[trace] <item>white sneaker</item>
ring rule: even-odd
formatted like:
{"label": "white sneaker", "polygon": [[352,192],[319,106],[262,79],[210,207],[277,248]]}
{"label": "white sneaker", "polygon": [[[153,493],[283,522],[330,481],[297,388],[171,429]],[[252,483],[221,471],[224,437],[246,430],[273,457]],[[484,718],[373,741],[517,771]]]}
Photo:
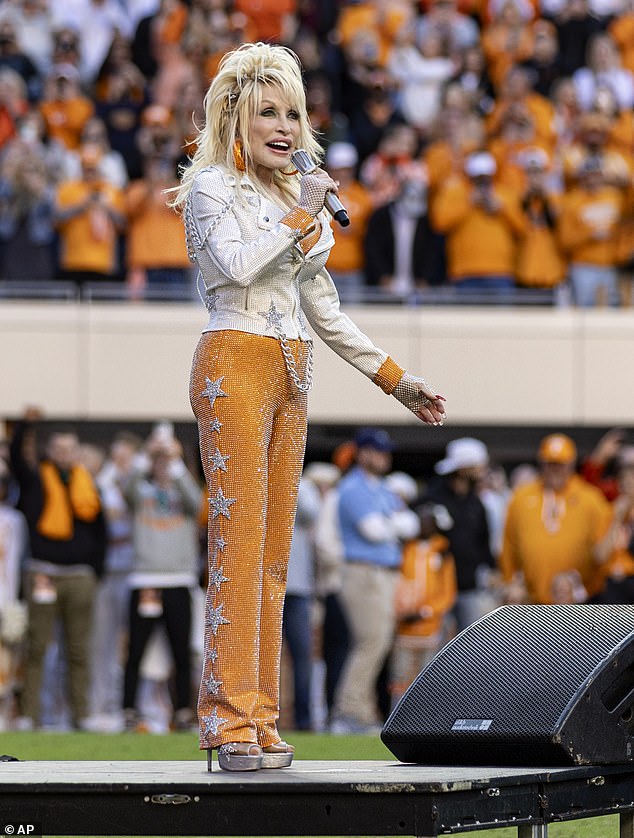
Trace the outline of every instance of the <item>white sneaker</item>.
{"label": "white sneaker", "polygon": [[382,729],[380,725],[365,723],[351,717],[344,716],[333,719],[329,728],[330,733],[336,735],[379,735]]}

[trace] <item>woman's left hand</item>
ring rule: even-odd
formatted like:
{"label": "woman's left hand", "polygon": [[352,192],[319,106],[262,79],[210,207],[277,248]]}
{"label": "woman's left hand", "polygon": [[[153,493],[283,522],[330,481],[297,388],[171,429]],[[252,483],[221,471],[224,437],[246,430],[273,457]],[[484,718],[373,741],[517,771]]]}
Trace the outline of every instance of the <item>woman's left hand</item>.
{"label": "woman's left hand", "polygon": [[445,398],[439,394],[422,378],[405,373],[391,394],[426,424],[438,426],[443,424],[446,417]]}

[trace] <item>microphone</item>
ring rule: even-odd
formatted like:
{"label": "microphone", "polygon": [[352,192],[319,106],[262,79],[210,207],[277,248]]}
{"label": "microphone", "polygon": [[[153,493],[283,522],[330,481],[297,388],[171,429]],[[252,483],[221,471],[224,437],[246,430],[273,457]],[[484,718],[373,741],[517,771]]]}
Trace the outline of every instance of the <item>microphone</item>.
{"label": "microphone", "polygon": [[[350,225],[350,219],[344,206],[334,193],[328,192],[325,197],[324,205],[333,217],[342,227],[346,227]],[[309,174],[319,167],[317,163],[312,159],[306,150],[302,149],[297,149],[291,153],[291,161],[301,175]]]}

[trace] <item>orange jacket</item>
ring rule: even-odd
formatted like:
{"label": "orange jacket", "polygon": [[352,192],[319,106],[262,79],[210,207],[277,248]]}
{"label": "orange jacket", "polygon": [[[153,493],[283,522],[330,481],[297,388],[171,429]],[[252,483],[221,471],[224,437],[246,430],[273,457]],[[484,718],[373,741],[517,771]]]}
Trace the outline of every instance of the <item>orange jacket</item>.
{"label": "orange jacket", "polygon": [[634,73],[634,12],[627,12],[615,18],[609,25],[608,30],[620,51],[623,66]]}
{"label": "orange jacket", "polygon": [[511,32],[508,26],[501,22],[493,22],[483,27],[481,41],[482,48],[486,59],[490,77],[495,87],[499,88],[507,71],[513,66],[531,57],[534,47],[534,33],[530,26],[522,25],[517,33]]}
{"label": "orange jacket", "polygon": [[126,211],[128,218],[127,253],[127,263],[130,268],[185,268],[189,266],[182,219],[166,204],[161,186],[156,186],[154,193],[144,180],[132,182],[126,193]]}
{"label": "orange jacket", "polygon": [[438,190],[446,184],[451,178],[459,175],[464,169],[464,163],[466,158],[471,152],[475,151],[475,147],[470,145],[459,149],[454,148],[447,140],[438,140],[428,145],[423,154],[423,161],[426,167],[428,176],[428,197],[431,202]]}
{"label": "orange jacket", "polygon": [[[78,271],[93,271],[106,274],[112,273],[116,267],[117,251],[117,229],[103,208],[88,208],[77,215],[58,224],[60,236],[60,264],[63,269]],[[66,181],[59,186],[56,198],[56,206],[60,211],[82,203],[87,199],[92,190],[92,186],[82,181]],[[103,182],[100,186],[106,204],[122,215],[124,210],[122,191]]]}
{"label": "orange jacket", "polygon": [[448,273],[451,279],[459,279],[471,276],[492,275],[514,275],[517,255],[517,239],[526,231],[526,220],[520,206],[518,194],[501,186],[493,186],[493,193],[500,203],[499,212],[489,213],[473,203],[474,186],[463,178],[455,178],[439,191],[430,208],[432,225],[440,232],[446,234]]}
{"label": "orange jacket", "polygon": [[[457,594],[456,576],[454,559],[448,551],[448,540],[442,535],[433,535],[430,539],[412,541],[405,544],[403,550],[403,557],[397,586],[395,603],[398,622],[397,633],[402,636],[429,636],[435,634],[441,629],[443,618],[455,602]],[[418,619],[414,618],[423,609],[429,609],[431,613]]]}
{"label": "orange jacket", "polygon": [[363,30],[369,30],[376,33],[379,44],[379,54],[378,59],[381,66],[386,64],[396,34],[407,19],[405,12],[400,8],[396,7],[390,8],[388,3],[384,9],[377,9],[377,3],[362,1],[354,4],[344,4],[341,8],[336,26],[336,34],[342,47],[346,50],[356,34]]}
{"label": "orange jacket", "polygon": [[580,186],[563,197],[558,229],[559,240],[562,248],[570,262],[607,266],[615,265],[618,259],[619,225],[624,209],[624,198],[622,192],[614,187],[605,186],[592,194]]}
{"label": "orange jacket", "polygon": [[236,11],[242,12],[254,27],[257,40],[279,42],[284,35],[282,20],[284,16],[296,14],[297,8],[297,0],[237,0],[235,7]]}
{"label": "orange jacket", "polygon": [[548,195],[546,199],[538,197],[527,199],[525,209],[527,223],[526,230],[518,242],[516,273],[517,283],[523,287],[550,288],[559,284],[566,277],[567,267],[553,225],[556,221],[560,205],[559,196]]}
{"label": "orange jacket", "polygon": [[558,517],[547,514],[548,501],[540,478],[518,488],[511,497],[507,511],[502,550],[498,561],[505,581],[510,582],[517,571],[523,573],[530,600],[535,603],[552,603],[552,579],[561,572],[576,570],[580,573],[584,586],[590,595],[596,594],[602,585],[602,575],[594,559],[594,546],[606,532],[611,513],[609,504],[601,492],[577,475],[572,475],[562,492],[552,495],[552,503],[559,513]]}
{"label": "orange jacket", "polygon": [[93,116],[95,108],[93,103],[87,98],[82,95],[75,98],[63,101],[45,101],[39,104],[39,108],[45,121],[48,134],[51,138],[59,140],[67,148],[73,150],[79,148],[81,133],[86,122]]}
{"label": "orange jacket", "polygon": [[368,219],[373,209],[373,203],[370,193],[359,182],[355,181],[348,186],[339,190],[338,197],[347,210],[352,222],[346,229],[336,225],[333,228],[335,239],[335,243],[329,255],[327,266],[330,270],[344,272],[362,270],[364,265],[364,254],[363,245]]}

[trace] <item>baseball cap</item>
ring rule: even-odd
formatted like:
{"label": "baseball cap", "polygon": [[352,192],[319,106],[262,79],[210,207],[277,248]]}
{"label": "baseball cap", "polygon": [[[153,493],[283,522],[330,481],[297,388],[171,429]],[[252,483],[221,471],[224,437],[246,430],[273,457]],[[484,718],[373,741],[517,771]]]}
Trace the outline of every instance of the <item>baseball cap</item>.
{"label": "baseball cap", "polygon": [[572,439],[566,435],[562,434],[552,434],[545,437],[540,444],[537,457],[539,461],[546,462],[564,464],[572,463],[576,460],[577,454],[576,446]]}
{"label": "baseball cap", "polygon": [[51,69],[51,77],[58,79],[63,78],[72,81],[78,81],[80,77],[78,69],[73,65],[69,63],[60,63],[54,65]]}
{"label": "baseball cap", "polygon": [[539,147],[532,147],[521,151],[518,155],[518,160],[524,169],[535,169],[546,170],[549,165],[549,157],[545,150]]}
{"label": "baseball cap", "polygon": [[358,161],[358,152],[353,144],[346,142],[334,142],[329,147],[326,156],[326,163],[329,168],[350,168],[355,167]]}
{"label": "baseball cap", "polygon": [[465,172],[470,177],[491,176],[496,173],[497,166],[494,158],[489,152],[477,152],[472,154],[466,159],[465,166]]}
{"label": "baseball cap", "polygon": [[379,451],[390,452],[394,450],[395,445],[388,433],[384,429],[367,427],[359,430],[355,437],[355,441],[357,448],[371,448]]}
{"label": "baseball cap", "polygon": [[435,467],[436,474],[445,475],[453,473],[463,468],[469,468],[487,464],[489,460],[488,451],[484,443],[474,438],[466,437],[450,441],[447,445],[445,458],[437,463]]}
{"label": "baseball cap", "polygon": [[385,477],[384,484],[391,491],[402,499],[407,503],[412,503],[418,495],[419,491],[418,485],[415,479],[410,475],[401,471],[393,471]]}

